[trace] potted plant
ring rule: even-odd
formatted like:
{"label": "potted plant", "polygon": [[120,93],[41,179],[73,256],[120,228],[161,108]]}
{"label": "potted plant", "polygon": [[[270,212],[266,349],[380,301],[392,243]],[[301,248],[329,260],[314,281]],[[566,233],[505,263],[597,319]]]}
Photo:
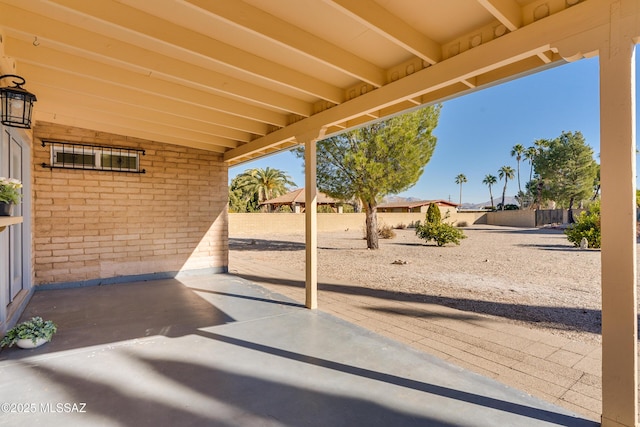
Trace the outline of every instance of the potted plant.
{"label": "potted plant", "polygon": [[12,207],[20,202],[22,195],[20,189],[23,187],[20,181],[12,178],[0,177],[0,216],[11,216]]}
{"label": "potted plant", "polygon": [[0,343],[0,347],[16,345],[21,348],[35,348],[51,340],[52,336],[57,330],[56,325],[50,320],[44,321],[42,317],[36,316],[29,320],[21,323],[8,331]]}

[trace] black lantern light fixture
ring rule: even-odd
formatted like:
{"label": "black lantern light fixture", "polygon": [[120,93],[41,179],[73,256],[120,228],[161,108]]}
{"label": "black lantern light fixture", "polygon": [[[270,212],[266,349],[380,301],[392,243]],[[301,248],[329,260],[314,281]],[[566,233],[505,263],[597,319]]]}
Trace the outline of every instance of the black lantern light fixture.
{"label": "black lantern light fixture", "polygon": [[19,128],[30,129],[31,125],[31,119],[33,103],[37,100],[35,95],[22,88],[22,85],[26,83],[25,79],[19,76],[10,74],[0,76],[0,81],[6,78],[11,79],[14,86],[8,87],[0,87],[1,124]]}

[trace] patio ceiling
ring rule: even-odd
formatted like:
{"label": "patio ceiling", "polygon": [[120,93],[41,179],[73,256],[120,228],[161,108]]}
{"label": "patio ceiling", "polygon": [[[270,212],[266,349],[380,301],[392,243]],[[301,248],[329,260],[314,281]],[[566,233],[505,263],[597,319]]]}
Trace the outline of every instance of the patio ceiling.
{"label": "patio ceiling", "polygon": [[327,136],[385,116],[433,102],[563,61],[556,44],[581,36],[600,37],[608,30],[610,1],[596,0],[249,0],[99,0],[0,0],[0,26],[3,54],[2,71],[20,74],[27,80],[26,88],[38,96],[34,119],[220,152],[231,165],[293,146],[301,134],[325,127]]}

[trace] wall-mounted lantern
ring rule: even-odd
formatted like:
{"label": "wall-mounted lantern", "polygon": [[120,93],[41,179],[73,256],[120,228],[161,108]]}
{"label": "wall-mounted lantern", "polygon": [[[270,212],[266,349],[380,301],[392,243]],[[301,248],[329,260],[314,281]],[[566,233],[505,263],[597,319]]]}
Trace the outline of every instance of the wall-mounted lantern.
{"label": "wall-mounted lantern", "polygon": [[19,76],[10,74],[0,76],[0,80],[7,78],[11,79],[14,86],[8,87],[0,87],[0,105],[1,111],[0,121],[3,125],[20,128],[30,129],[31,125],[31,119],[33,103],[37,100],[35,95],[22,88],[22,85],[26,83],[25,79]]}

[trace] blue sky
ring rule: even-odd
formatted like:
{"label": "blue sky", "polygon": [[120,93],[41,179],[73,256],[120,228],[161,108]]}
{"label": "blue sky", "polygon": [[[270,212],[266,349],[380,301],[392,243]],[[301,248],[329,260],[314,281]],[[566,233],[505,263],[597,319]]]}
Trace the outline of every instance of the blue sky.
{"label": "blue sky", "polygon": [[[459,173],[464,173],[469,181],[463,185],[462,203],[481,203],[489,200],[488,187],[481,182],[486,174],[498,176],[497,169],[506,164],[516,169],[516,159],[510,156],[511,147],[519,143],[526,147],[531,146],[536,139],[549,139],[557,137],[564,131],[582,131],[586,141],[593,149],[596,156],[599,152],[599,84],[598,61],[597,57],[560,66],[513,81],[479,91],[444,102],[438,126],[434,132],[438,139],[436,149],[422,176],[416,185],[399,196],[423,199],[450,199],[457,203],[459,199],[459,186],[453,181]],[[304,186],[303,162],[288,151],[229,168],[230,179],[247,169],[272,167],[286,171],[300,188]],[[522,161],[520,166],[522,185],[529,179],[529,163]],[[517,180],[508,182],[507,197],[517,193]],[[501,196],[502,186],[500,182],[493,188],[494,198]],[[636,70],[640,62],[640,53],[636,54]],[[640,85],[636,75],[636,91]]]}

